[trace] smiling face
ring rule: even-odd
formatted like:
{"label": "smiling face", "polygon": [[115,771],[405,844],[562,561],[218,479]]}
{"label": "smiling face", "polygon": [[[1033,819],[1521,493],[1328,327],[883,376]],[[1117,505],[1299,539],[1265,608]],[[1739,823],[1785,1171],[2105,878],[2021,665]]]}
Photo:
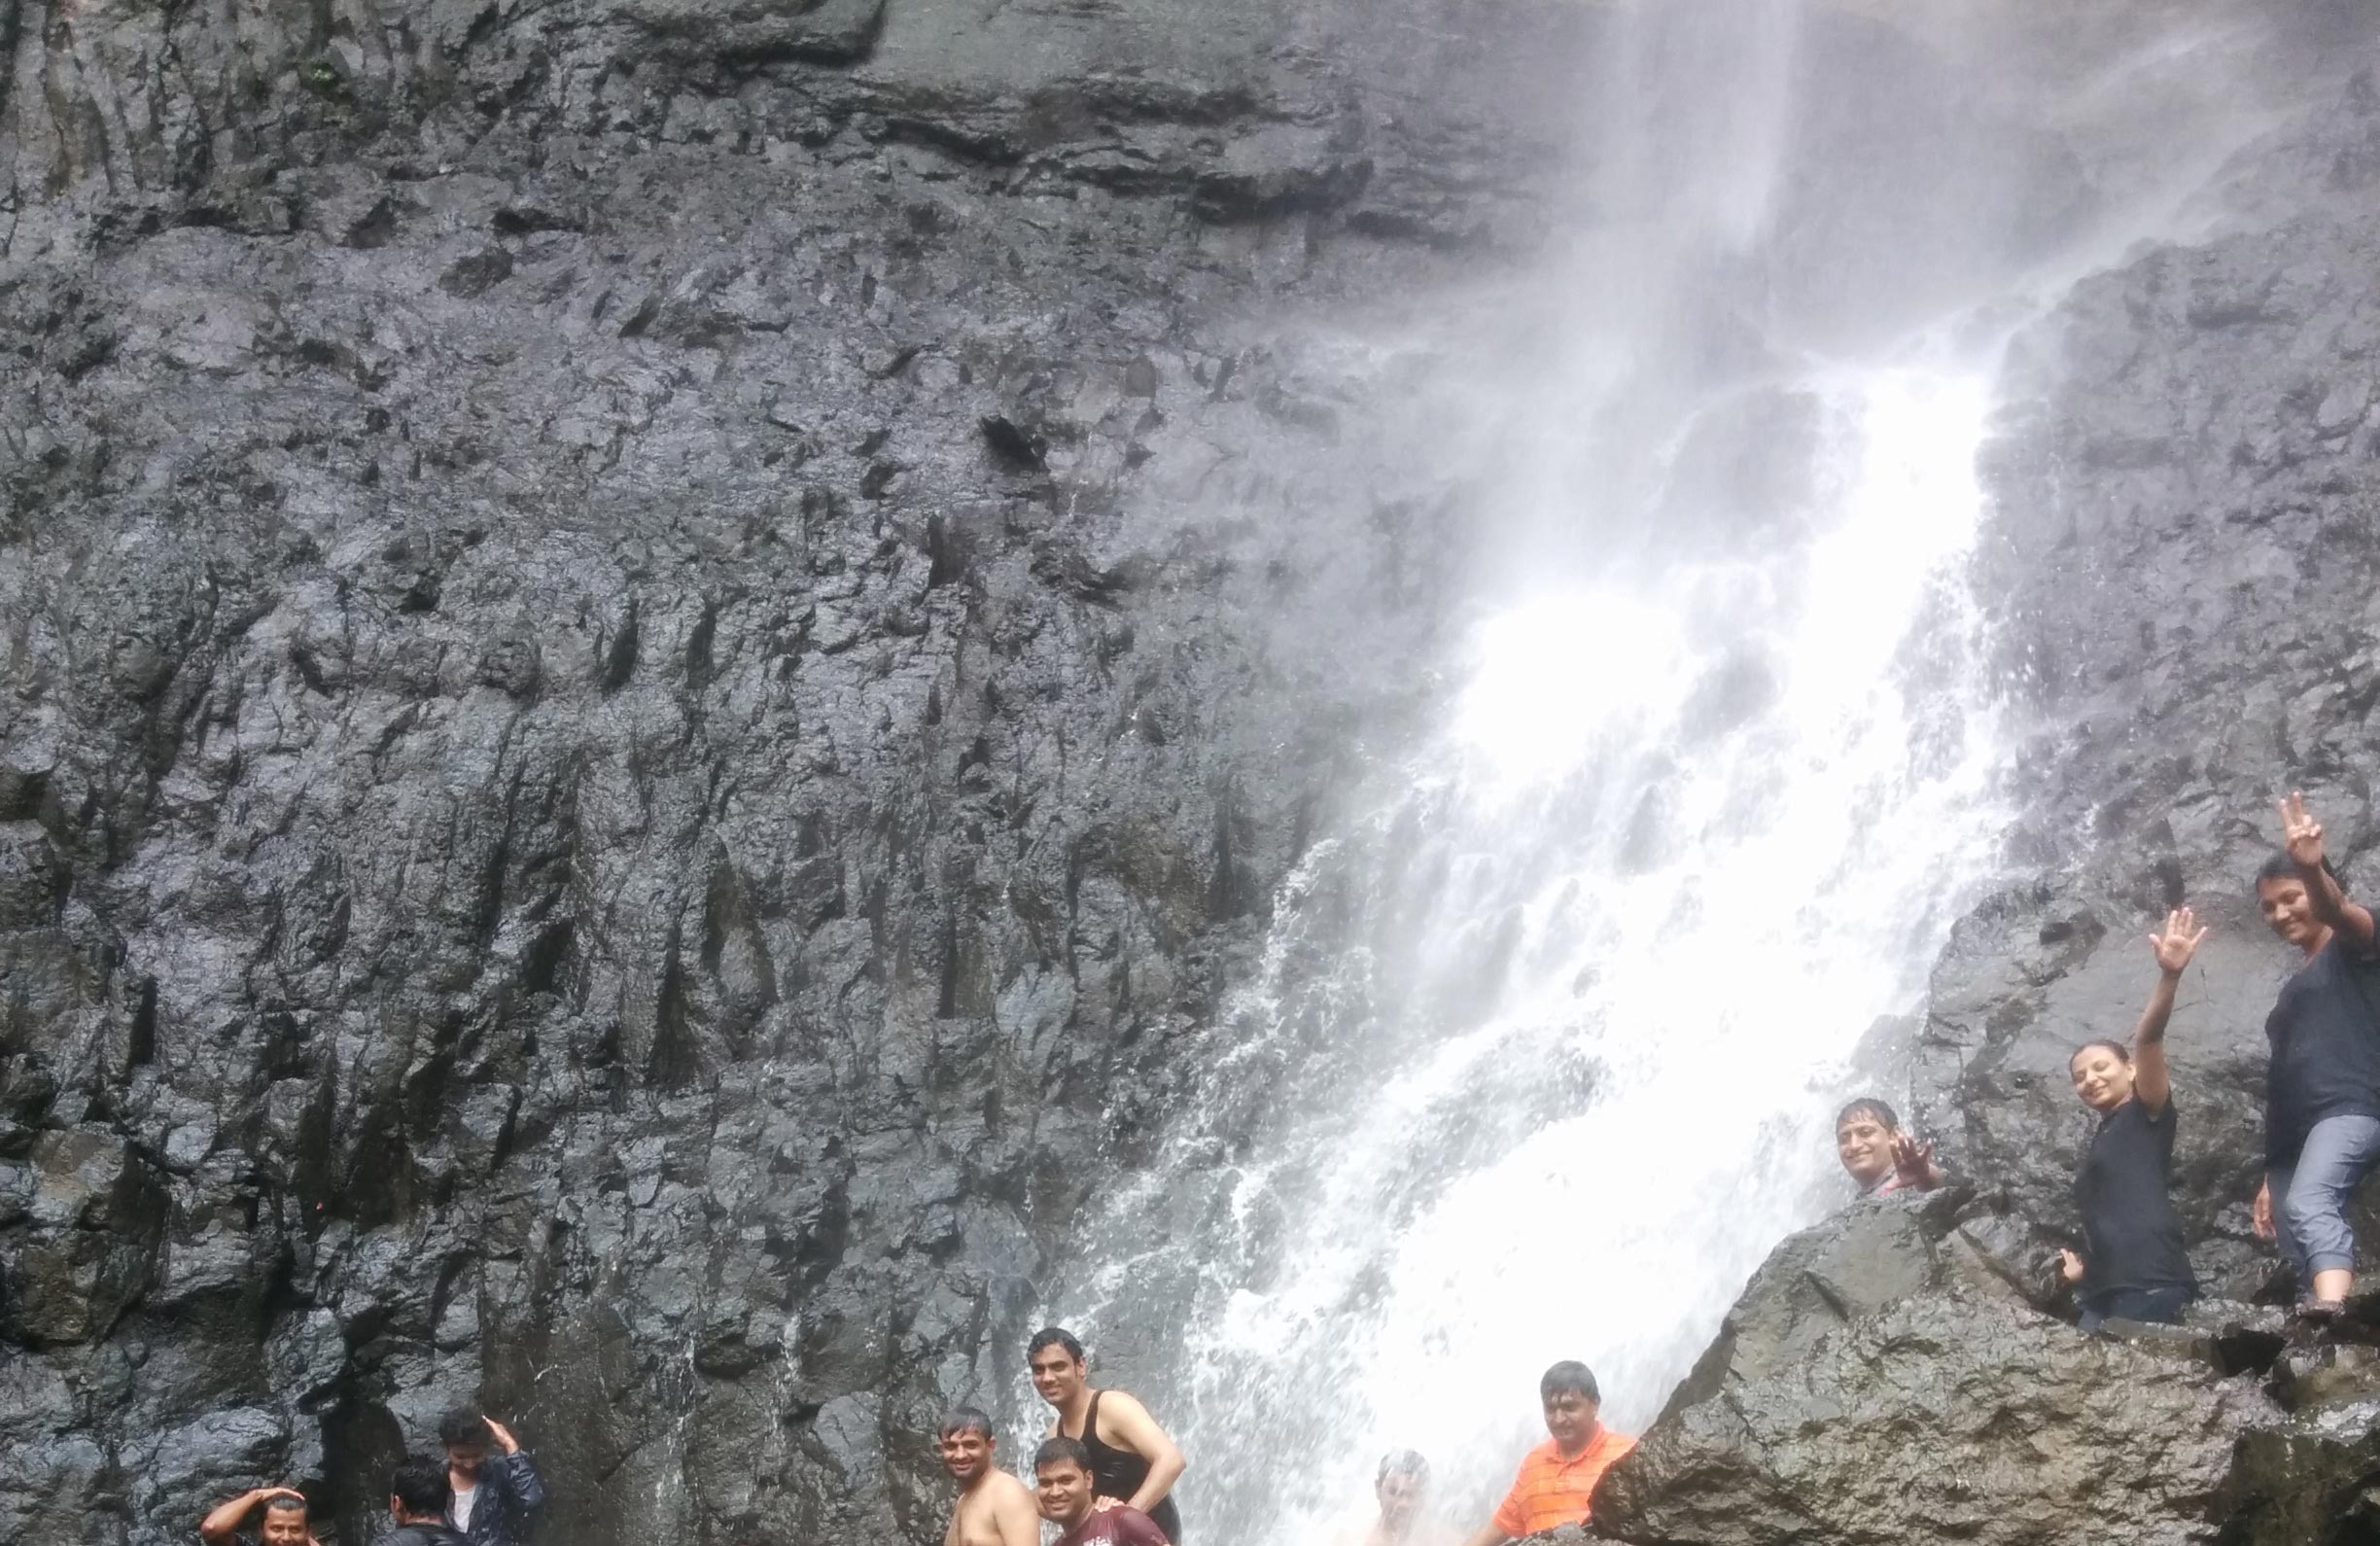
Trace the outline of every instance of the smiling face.
{"label": "smiling face", "polygon": [[2279,937],[2310,954],[2319,948],[2326,931],[2314,915],[2305,883],[2294,875],[2259,881],[2258,892],[2260,911],[2266,923]]}
{"label": "smiling face", "polygon": [[1062,1529],[1070,1528],[1091,1513],[1094,1497],[1092,1477],[1071,1459],[1057,1459],[1036,1466],[1036,1501],[1043,1517],[1059,1525]]}
{"label": "smiling face", "polygon": [[1872,1113],[1858,1110],[1842,1120],[1838,1129],[1838,1152],[1844,1169],[1863,1189],[1875,1185],[1894,1171],[1892,1145],[1899,1133]]}
{"label": "smiling face", "polygon": [[262,1519],[259,1537],[262,1546],[306,1546],[310,1538],[307,1512],[303,1505],[282,1506],[277,1502],[265,1508]]}
{"label": "smiling face", "polygon": [[2130,1063],[2108,1046],[2090,1045],[2079,1050],[2070,1061],[2070,1073],[2077,1093],[2086,1106],[2103,1113],[2114,1110],[2130,1099],[2133,1091],[2134,1072]]}
{"label": "smiling face", "polygon": [[1087,1367],[1062,1345],[1054,1343],[1030,1355],[1029,1368],[1033,1386],[1044,1400],[1054,1407],[1062,1408],[1082,1390],[1087,1375]]}
{"label": "smiling face", "polygon": [[1598,1403],[1577,1390],[1558,1390],[1543,1398],[1543,1414],[1548,1432],[1563,1455],[1572,1455],[1582,1449],[1593,1438],[1597,1424]]}
{"label": "smiling face", "polygon": [[994,1442],[988,1434],[977,1428],[963,1427],[943,1432],[940,1436],[940,1452],[942,1462],[950,1475],[963,1486],[983,1475],[992,1465]]}

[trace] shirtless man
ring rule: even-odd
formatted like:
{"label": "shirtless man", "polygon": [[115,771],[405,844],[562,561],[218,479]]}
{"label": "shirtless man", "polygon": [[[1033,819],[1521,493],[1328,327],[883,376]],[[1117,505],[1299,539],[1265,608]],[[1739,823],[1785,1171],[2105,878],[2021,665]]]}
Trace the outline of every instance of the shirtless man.
{"label": "shirtless man", "polygon": [[253,1511],[263,1505],[255,1541],[261,1546],[316,1546],[311,1533],[307,1501],[301,1493],[287,1487],[257,1488],[211,1510],[199,1523],[199,1534],[206,1546],[230,1546],[243,1539],[238,1531]]}
{"label": "shirtless man", "polygon": [[1033,1492],[997,1464],[994,1456],[996,1440],[988,1416],[976,1408],[962,1406],[947,1413],[938,1435],[943,1465],[961,1486],[943,1546],[1039,1546],[1038,1513]]}
{"label": "shirtless man", "polygon": [[1181,1546],[1180,1521],[1169,1491],[1186,1468],[1180,1450],[1136,1398],[1119,1390],[1096,1390],[1087,1385],[1087,1361],[1080,1342],[1064,1329],[1049,1326],[1035,1335],[1029,1346],[1029,1370],[1037,1392],[1057,1411],[1049,1436],[1079,1441],[1085,1447],[1098,1496],[1113,1498],[1152,1518],[1173,1546]]}
{"label": "shirtless man", "polygon": [[1058,1526],[1061,1532],[1054,1546],[1168,1546],[1168,1538],[1151,1517],[1127,1504],[1103,1504],[1091,1470],[1091,1457],[1085,1445],[1071,1438],[1057,1437],[1046,1440],[1035,1453],[1036,1497],[1040,1515]]}

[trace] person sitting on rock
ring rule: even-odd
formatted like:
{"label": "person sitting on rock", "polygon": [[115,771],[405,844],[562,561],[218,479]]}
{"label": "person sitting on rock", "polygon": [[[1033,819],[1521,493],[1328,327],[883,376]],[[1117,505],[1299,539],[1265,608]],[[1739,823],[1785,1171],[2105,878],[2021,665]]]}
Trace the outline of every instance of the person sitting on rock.
{"label": "person sitting on rock", "polygon": [[446,1518],[473,1546],[520,1546],[546,1496],[534,1462],[506,1426],[467,1407],[452,1410],[440,1421],[439,1437],[445,1451],[451,1496]]}
{"label": "person sitting on rock", "polygon": [[374,1546],[470,1546],[468,1539],[444,1523],[451,1494],[445,1463],[430,1458],[409,1458],[397,1466],[391,1478],[389,1507],[395,1528],[379,1535]]}
{"label": "person sitting on rock", "polygon": [[1590,1522],[1592,1491],[1608,1467],[1635,1448],[1636,1439],[1608,1429],[1599,1423],[1599,1392],[1593,1375],[1583,1362],[1563,1361],[1552,1365],[1540,1379],[1543,1417],[1551,1438],[1524,1457],[1513,1486],[1489,1522],[1468,1539],[1466,1546],[1491,1546],[1565,1525]]}
{"label": "person sitting on rock", "polygon": [[1064,1328],[1046,1327],[1032,1338],[1028,1352],[1029,1371],[1036,1390],[1057,1412],[1049,1436],[1075,1439],[1084,1444],[1100,1496],[1130,1504],[1155,1520],[1174,1546],[1181,1546],[1180,1520],[1170,1491],[1186,1467],[1180,1450],[1138,1399],[1123,1391],[1092,1389],[1087,1383],[1087,1359],[1080,1342]]}
{"label": "person sitting on rock", "polygon": [[2322,827],[2307,811],[2301,794],[2293,792],[2279,804],[2285,847],[2259,869],[2256,885],[2262,916],[2276,934],[2302,953],[2303,964],[2285,984],[2265,1024],[2270,1051],[2266,1097],[2266,1176],[2253,1206],[2258,1235],[2279,1241],[2314,1315],[2334,1315],[2353,1286],[2355,1240],[2345,1212],[2351,1199],[2380,1159],[2380,1024],[2374,1023],[2380,989],[2373,913],[2348,898],[2327,861]]}
{"label": "person sitting on rock", "polygon": [[2174,1324],[2198,1291],[2168,1188],[2177,1121],[2164,1038],[2181,976],[2207,931],[2186,907],[2170,913],[2162,931],[2148,937],[2160,973],[2132,1034],[2130,1046],[2103,1039],[2086,1043],[2070,1058],[2070,1074],[2079,1098],[2101,1117],[2076,1183],[2076,1200],[2083,1227],[2085,1251],[2062,1251],[2064,1277],[2079,1287],[2082,1330],[2093,1331],[2107,1318]]}
{"label": "person sitting on rock", "polygon": [[1945,1177],[1934,1160],[1932,1146],[1904,1132],[1893,1108],[1880,1099],[1861,1098],[1846,1105],[1837,1116],[1838,1157],[1863,1196],[1885,1196],[1901,1190],[1927,1191],[1942,1186]]}
{"label": "person sitting on rock", "polygon": [[265,1487],[253,1490],[211,1510],[199,1523],[198,1533],[207,1546],[228,1546],[243,1539],[239,1528],[261,1504],[262,1511],[255,1540],[259,1546],[316,1546],[311,1532],[307,1500],[299,1491],[284,1487]]}
{"label": "person sitting on rock", "polygon": [[945,1415],[939,1432],[941,1458],[946,1470],[961,1486],[943,1546],[1039,1546],[1038,1515],[1033,1492],[997,1464],[994,1454],[997,1442],[989,1417],[975,1407],[960,1406]]}
{"label": "person sitting on rock", "polygon": [[1093,1543],[1111,1543],[1115,1546],[1169,1546],[1169,1536],[1150,1516],[1128,1504],[1116,1503],[1102,1494],[1094,1473],[1092,1454],[1080,1440],[1054,1436],[1041,1444],[1035,1454],[1036,1497],[1040,1515],[1059,1527],[1060,1534],[1054,1546],[1089,1546]]}

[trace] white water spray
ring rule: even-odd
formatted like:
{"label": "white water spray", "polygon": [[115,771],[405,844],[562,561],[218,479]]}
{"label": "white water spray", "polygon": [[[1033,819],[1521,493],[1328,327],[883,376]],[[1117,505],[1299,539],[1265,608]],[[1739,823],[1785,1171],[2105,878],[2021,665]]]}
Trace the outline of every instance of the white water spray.
{"label": "white water spray", "polygon": [[[1918,1012],[1931,961],[1993,863],[2002,741],[1964,572],[1983,509],[1977,473],[2007,336],[2055,287],[2017,267],[1992,292],[1830,351],[1802,317],[1769,327],[1757,269],[1793,159],[1792,62],[1811,47],[1801,7],[1748,1],[1660,13],[1618,40],[1604,228],[1558,280],[1569,334],[1548,343],[1530,323],[1527,371],[1476,371],[1482,539],[1515,551],[1465,635],[1444,730],[1378,783],[1370,817],[1318,845],[1280,891],[1262,972],[1238,996],[1203,1109],[1184,1115],[1168,1157],[1088,1224],[1081,1274],[1046,1308],[1089,1336],[1172,1350],[1126,1362],[1193,1460],[1181,1491],[1186,1528],[1204,1541],[1308,1546],[1360,1521],[1379,1456],[1408,1446],[1429,1457],[1450,1524],[1476,1528],[1539,1427],[1534,1381],[1550,1361],[1580,1356],[1602,1377],[1607,1422],[1633,1430],[1651,1420],[1767,1250],[1849,1194],[1832,1154],[1832,1112],[1870,1076],[1856,1060],[1878,1018]],[[1688,86],[1728,106],[1701,117]]]}

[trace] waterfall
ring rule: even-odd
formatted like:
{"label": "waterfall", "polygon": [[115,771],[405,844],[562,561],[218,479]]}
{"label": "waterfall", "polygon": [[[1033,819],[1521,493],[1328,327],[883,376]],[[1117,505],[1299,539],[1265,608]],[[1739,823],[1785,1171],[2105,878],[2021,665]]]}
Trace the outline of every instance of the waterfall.
{"label": "waterfall", "polygon": [[[1605,42],[1587,129],[1610,145],[1589,180],[1587,231],[1515,293],[1478,299],[1436,345],[1458,360],[1469,496],[1481,557],[1435,733],[1370,781],[1362,817],[1320,840],[1280,889],[1261,967],[1232,1001],[1198,1109],[1181,1113],[1163,1163],[1109,1195],[1043,1308],[1092,1342],[1096,1382],[1140,1390],[1185,1447],[1184,1523],[1199,1541],[1301,1546],[1361,1524],[1383,1451],[1421,1450],[1452,1527],[1476,1528],[1541,1430],[1535,1379],[1555,1359],[1584,1358],[1602,1379],[1605,1420],[1628,1431],[1648,1423],[1775,1241],[1850,1196],[1831,1149],[1836,1107],[1888,1077],[1877,1026],[1921,1011],[1926,975],[1953,922],[1989,880],[2007,809],[2006,748],[1965,565],[1984,511],[1977,472],[2011,338],[2096,257],[2180,205],[2136,186],[2118,211],[2060,187],[2086,182],[2014,112],[1879,124],[1855,124],[1842,99],[1897,43],[1838,9],[1734,0],[1628,12]],[[2106,61],[2111,118],[2150,91],[2175,107],[2190,48]],[[1947,88],[1896,79],[1887,114],[1917,115]],[[2209,110],[2193,176],[2246,122]],[[1882,228],[1912,257],[1873,250]]]}

